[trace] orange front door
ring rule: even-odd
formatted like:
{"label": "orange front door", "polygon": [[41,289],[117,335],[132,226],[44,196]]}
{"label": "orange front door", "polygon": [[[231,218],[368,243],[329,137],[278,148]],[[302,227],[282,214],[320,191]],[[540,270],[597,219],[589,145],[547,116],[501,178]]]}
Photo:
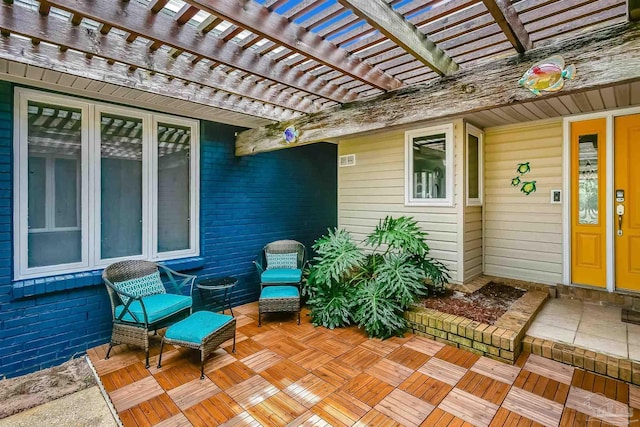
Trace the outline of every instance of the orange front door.
{"label": "orange front door", "polygon": [[602,287],[606,287],[606,221],[605,206],[606,172],[605,168],[606,140],[606,118],[571,123],[571,130],[571,228],[571,279],[572,283]]}
{"label": "orange front door", "polygon": [[640,166],[640,114],[615,117],[615,155],[614,159],[615,171],[614,191],[622,190],[625,197],[614,201],[614,219],[615,229],[614,233],[615,251],[615,268],[616,288],[625,290],[640,291],[640,170],[636,169]]}

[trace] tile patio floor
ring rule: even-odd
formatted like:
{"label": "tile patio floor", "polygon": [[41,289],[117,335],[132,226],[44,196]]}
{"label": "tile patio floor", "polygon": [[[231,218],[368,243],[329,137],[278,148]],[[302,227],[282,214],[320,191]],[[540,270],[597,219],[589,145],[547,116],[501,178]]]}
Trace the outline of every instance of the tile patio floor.
{"label": "tile patio floor", "polygon": [[411,335],[382,341],[369,339],[356,328],[333,330],[313,327],[303,312],[303,324],[298,326],[292,317],[266,317],[262,328],[257,327],[257,307],[256,303],[234,308],[237,320],[237,352],[232,354],[229,342],[205,363],[205,380],[199,380],[199,356],[197,352],[173,347],[166,348],[161,370],[156,368],[159,338],[153,340],[151,369],[144,369],[144,352],[118,345],[109,361],[103,360],[107,346],[100,346],[89,351],[89,356],[125,426],[213,426],[217,425],[290,426],[490,426],[560,426],[640,425],[640,388],[533,355],[523,355],[514,367],[424,338]]}
{"label": "tile patio floor", "polygon": [[601,353],[640,361],[640,325],[621,322],[621,308],[604,306],[596,304],[583,302],[579,300],[563,299],[549,299],[536,317],[527,331],[527,335],[575,345]]}

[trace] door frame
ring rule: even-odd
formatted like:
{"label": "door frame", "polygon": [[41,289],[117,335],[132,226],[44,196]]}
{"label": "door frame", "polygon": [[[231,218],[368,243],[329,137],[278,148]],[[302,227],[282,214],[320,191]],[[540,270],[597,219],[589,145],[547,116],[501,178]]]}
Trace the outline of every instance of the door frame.
{"label": "door frame", "polygon": [[615,291],[614,217],[613,213],[614,203],[613,199],[614,188],[614,119],[618,116],[640,114],[640,107],[631,107],[600,112],[567,116],[563,118],[563,200],[562,215],[563,237],[563,284],[572,286],[571,277],[571,180],[571,122],[606,118],[606,148],[605,153],[606,159],[605,163],[606,171],[605,207],[606,247],[606,291],[611,292]]}

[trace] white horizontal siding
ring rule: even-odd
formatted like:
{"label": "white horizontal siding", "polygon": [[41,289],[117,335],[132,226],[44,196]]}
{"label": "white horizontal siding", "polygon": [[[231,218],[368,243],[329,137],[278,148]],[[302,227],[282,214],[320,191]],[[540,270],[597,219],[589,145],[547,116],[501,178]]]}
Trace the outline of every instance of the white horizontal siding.
{"label": "white horizontal siding", "polygon": [[[484,260],[486,274],[554,284],[562,281],[563,262],[562,249],[562,205],[550,204],[550,190],[562,188],[562,123],[558,121],[545,121],[519,126],[508,126],[485,129],[485,201]],[[520,178],[524,181],[536,181],[537,192],[526,195],[520,191],[520,187],[511,187],[511,179],[518,175],[516,171],[518,163],[530,162],[531,171]]]}
{"label": "white horizontal siding", "polygon": [[482,251],[482,206],[468,206],[465,208],[464,225],[464,280],[468,281],[481,274],[482,274]]}
{"label": "white horizontal siding", "polygon": [[453,281],[458,281],[459,274],[458,269],[462,268],[458,242],[460,230],[457,212],[460,208],[461,195],[459,191],[459,163],[461,159],[459,153],[462,121],[458,120],[454,123],[455,166],[455,207],[405,206],[405,193],[404,130],[381,133],[342,140],[338,149],[339,155],[356,154],[356,166],[338,168],[338,209],[339,227],[347,229],[356,241],[362,242],[380,221],[388,215],[396,217],[404,215],[413,217],[428,235],[426,240],[431,249],[431,255],[440,260],[450,269]]}

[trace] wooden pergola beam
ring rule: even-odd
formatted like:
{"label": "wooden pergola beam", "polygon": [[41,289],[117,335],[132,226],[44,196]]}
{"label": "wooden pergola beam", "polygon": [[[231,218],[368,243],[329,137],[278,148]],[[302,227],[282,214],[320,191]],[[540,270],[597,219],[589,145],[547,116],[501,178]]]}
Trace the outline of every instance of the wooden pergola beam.
{"label": "wooden pergola beam", "polygon": [[513,6],[510,0],[482,0],[484,4],[502,31],[505,35],[507,39],[518,53],[522,53],[533,48],[533,44],[530,39],[529,35],[517,12]]}
{"label": "wooden pergola beam", "polygon": [[57,47],[44,44],[33,46],[29,40],[15,37],[0,37],[0,58],[75,76],[168,97],[194,103],[235,112],[246,116],[271,117],[277,117],[283,113],[276,108],[257,103],[249,103],[240,111],[234,98],[211,90],[207,90],[193,84],[187,85],[176,79],[169,81],[162,76],[142,70],[128,72],[126,66],[117,64],[111,65],[104,61],[88,60],[82,53],[69,50],[65,52],[60,52]]}
{"label": "wooden pergola beam", "polygon": [[[25,8],[0,5],[0,29],[31,38],[37,37],[67,49],[73,49],[87,54],[101,56],[109,61],[122,63],[131,67],[144,69],[148,71],[178,78],[232,94],[299,112],[312,113],[318,111],[321,107],[307,99],[271,88],[264,84],[247,81],[216,70],[211,70],[205,65],[194,66],[189,59],[183,56],[171,58],[164,52],[148,52],[143,47],[130,44],[120,37],[108,37],[96,32],[82,28],[72,27],[60,19],[49,19]],[[268,119],[278,120],[277,116]],[[242,108],[242,102],[237,108]]]}
{"label": "wooden pergola beam", "polygon": [[291,147],[282,143],[282,133],[286,127],[293,125],[300,133],[297,145],[326,141],[337,141],[347,136],[439,119],[457,117],[466,114],[512,104],[534,101],[537,97],[528,90],[518,86],[518,81],[525,71],[537,62],[555,54],[561,54],[567,62],[575,64],[580,77],[567,82],[562,92],[545,96],[552,97],[610,86],[620,83],[640,80],[640,24],[631,23],[614,26],[550,45],[530,50],[523,54],[494,61],[489,68],[483,64],[476,67],[461,70],[453,76],[439,78],[425,85],[405,88],[364,101],[358,101],[322,111],[316,114],[238,133],[235,154],[239,156]]}
{"label": "wooden pergola beam", "polygon": [[50,0],[51,5],[70,12],[80,14],[96,21],[102,22],[129,33],[141,36],[189,53],[198,56],[229,65],[231,67],[283,84],[307,93],[311,93],[338,102],[345,102],[355,99],[357,94],[349,92],[335,84],[302,72],[238,46],[213,37],[207,37],[186,25],[180,26],[169,16],[161,13],[153,14],[137,2],[121,3],[123,2],[111,3],[107,8],[99,1]]}
{"label": "wooden pergola beam", "polygon": [[351,9],[354,13],[363,19],[411,55],[440,75],[450,75],[458,69],[458,65],[443,51],[434,44],[429,38],[410,23],[401,15],[393,10],[391,6],[382,0],[337,0],[344,6]]}
{"label": "wooden pergola beam", "polygon": [[211,13],[272,41],[295,52],[317,61],[331,68],[372,86],[386,91],[401,87],[401,82],[378,69],[355,57],[348,56],[346,52],[319,36],[290,21],[285,17],[269,10],[258,3],[253,1],[203,0],[184,0],[189,4]]}
{"label": "wooden pergola beam", "polygon": [[640,21],[640,0],[628,0],[628,16],[630,21]]}

